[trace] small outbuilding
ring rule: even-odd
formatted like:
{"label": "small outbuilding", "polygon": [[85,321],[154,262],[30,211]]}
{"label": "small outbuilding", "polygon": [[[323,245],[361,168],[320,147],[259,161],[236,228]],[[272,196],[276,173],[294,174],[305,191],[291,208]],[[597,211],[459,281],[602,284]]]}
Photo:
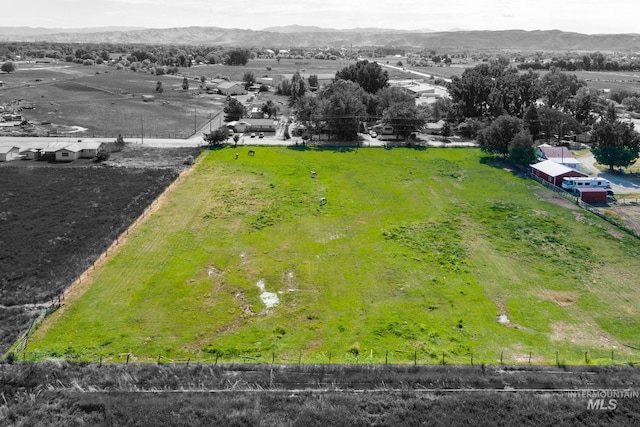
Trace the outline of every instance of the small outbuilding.
{"label": "small outbuilding", "polygon": [[561,188],[563,178],[568,177],[587,177],[587,175],[581,172],[564,165],[555,162],[551,160],[545,160],[538,163],[530,165],[532,175],[533,175],[557,187]]}
{"label": "small outbuilding", "polygon": [[2,162],[14,160],[22,158],[21,157],[19,150],[20,151],[19,147],[13,146],[0,146],[0,162]]}
{"label": "small outbuilding", "polygon": [[595,203],[607,203],[607,190],[604,188],[581,188],[578,189],[580,200],[586,203],[592,204]]}
{"label": "small outbuilding", "polygon": [[20,152],[21,155],[23,159],[30,160],[35,160],[39,158],[41,150],[37,148],[30,148]]}

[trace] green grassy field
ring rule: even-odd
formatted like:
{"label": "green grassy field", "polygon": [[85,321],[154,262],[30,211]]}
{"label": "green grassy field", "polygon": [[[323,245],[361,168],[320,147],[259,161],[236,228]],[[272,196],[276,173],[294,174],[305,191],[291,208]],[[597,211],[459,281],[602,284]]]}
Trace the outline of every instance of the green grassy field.
{"label": "green grassy field", "polygon": [[[123,361],[128,353],[136,360],[177,359],[268,362],[339,363],[441,363],[443,355],[448,363],[498,363],[527,363],[586,363],[610,363],[613,350],[616,363],[634,361],[638,354],[622,344],[640,346],[640,291],[637,286],[640,257],[638,241],[588,213],[557,200],[541,185],[496,166],[475,149],[414,149],[306,150],[258,147],[255,156],[230,148],[203,152],[190,176],[174,190],[159,210],[146,221],[82,290],[73,294],[30,339],[26,351],[28,359],[64,358],[71,360]],[[278,298],[278,304],[267,308],[259,284]]]}

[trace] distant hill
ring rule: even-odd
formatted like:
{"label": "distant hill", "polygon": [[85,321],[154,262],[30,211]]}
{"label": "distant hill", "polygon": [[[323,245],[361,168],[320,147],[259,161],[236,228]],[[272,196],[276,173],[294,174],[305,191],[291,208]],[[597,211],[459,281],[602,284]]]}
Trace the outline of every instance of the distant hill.
{"label": "distant hill", "polygon": [[317,27],[292,25],[283,27],[272,27],[259,31],[210,27],[191,27],[156,29],[121,29],[105,28],[83,29],[55,29],[20,27],[0,27],[0,41],[43,41],[69,43],[98,43],[169,44],[242,46],[247,47],[327,47],[360,46],[415,47],[438,48],[538,50],[555,51],[577,50],[582,51],[621,51],[640,50],[640,34],[602,34],[592,35],[555,30],[545,31],[508,30],[502,31],[465,31],[431,32],[424,30],[409,31],[373,28],[364,28],[344,30],[329,29]]}
{"label": "distant hill", "polygon": [[0,27],[0,39],[5,40],[3,36],[14,37],[34,37],[52,34],[68,33],[81,34],[105,32],[115,32],[137,30],[144,29],[144,27],[134,27],[113,26],[109,27],[76,28],[72,29],[53,28],[31,27]]}

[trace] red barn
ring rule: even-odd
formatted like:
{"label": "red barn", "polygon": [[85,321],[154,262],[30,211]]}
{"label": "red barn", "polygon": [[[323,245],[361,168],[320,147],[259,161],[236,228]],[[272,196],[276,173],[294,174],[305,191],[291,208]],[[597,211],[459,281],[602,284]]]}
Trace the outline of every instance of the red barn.
{"label": "red barn", "polygon": [[587,177],[588,175],[550,160],[546,160],[535,164],[530,165],[533,175],[538,177],[545,181],[558,187],[561,187],[563,178],[566,177]]}
{"label": "red barn", "polygon": [[580,198],[583,202],[588,203],[607,203],[607,190],[604,188],[597,188],[582,188],[578,189],[580,194]]}

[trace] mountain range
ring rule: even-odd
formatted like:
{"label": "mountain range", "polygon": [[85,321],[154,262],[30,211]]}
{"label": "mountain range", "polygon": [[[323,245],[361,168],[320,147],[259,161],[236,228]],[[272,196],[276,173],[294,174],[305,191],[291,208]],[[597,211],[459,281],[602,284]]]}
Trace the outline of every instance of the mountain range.
{"label": "mountain range", "polygon": [[0,27],[0,41],[43,41],[63,43],[92,43],[213,45],[248,47],[369,47],[374,46],[416,48],[543,50],[548,51],[627,51],[640,50],[640,34],[585,34],[555,30],[537,31],[514,30],[492,31],[459,31],[437,32],[427,30],[402,30],[371,28],[360,28],[344,30],[306,26],[271,27],[257,31],[245,29],[232,29],[213,27],[187,27],[158,29],[113,27],[72,29],[56,29],[21,27]]}

